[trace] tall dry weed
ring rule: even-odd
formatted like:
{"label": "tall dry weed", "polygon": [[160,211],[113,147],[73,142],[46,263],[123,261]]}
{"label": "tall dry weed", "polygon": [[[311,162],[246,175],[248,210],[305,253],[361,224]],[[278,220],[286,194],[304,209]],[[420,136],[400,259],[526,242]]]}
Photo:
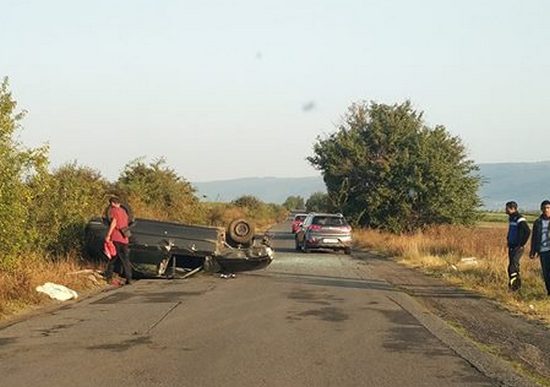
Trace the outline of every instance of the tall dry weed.
{"label": "tall dry weed", "polygon": [[28,255],[17,261],[16,265],[9,268],[0,269],[0,318],[27,308],[32,305],[40,305],[51,301],[49,297],[36,291],[36,287],[47,282],[52,282],[66,286],[78,292],[86,291],[101,286],[101,281],[93,280],[89,274],[73,274],[83,268],[82,264],[76,259],[69,257],[53,261],[39,256]]}
{"label": "tall dry weed", "polygon": [[[508,278],[507,271],[508,260],[506,246],[506,228],[499,225],[492,227],[466,227],[445,225],[431,228],[415,233],[398,235],[371,229],[356,230],[354,236],[356,247],[378,250],[399,258],[406,265],[419,268],[432,273],[436,273],[453,283],[475,290],[500,301],[515,309],[550,321],[550,300],[548,299],[541,276],[539,259],[532,260],[528,258],[528,246],[521,261],[522,289],[516,293],[509,292],[507,285]],[[475,264],[464,262],[461,258],[476,257]]]}

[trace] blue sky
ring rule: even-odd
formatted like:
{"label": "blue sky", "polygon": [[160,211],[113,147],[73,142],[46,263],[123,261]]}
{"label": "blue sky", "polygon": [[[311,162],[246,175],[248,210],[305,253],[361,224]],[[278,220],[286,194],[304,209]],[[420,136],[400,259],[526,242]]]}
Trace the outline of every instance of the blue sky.
{"label": "blue sky", "polygon": [[550,2],[542,1],[267,1],[12,1],[0,0],[0,76],[7,76],[20,107],[29,111],[19,138],[29,147],[49,143],[53,167],[72,161],[95,168],[110,179],[115,179],[128,161],[142,156],[149,160],[165,156],[167,163],[188,180],[201,181],[251,176],[310,176],[318,173],[305,161],[317,136],[332,132],[351,102],[363,100],[392,103],[410,99],[430,125],[444,124],[452,134],[460,136],[477,162],[534,161],[550,159],[546,138],[550,133],[546,115],[550,108]]}

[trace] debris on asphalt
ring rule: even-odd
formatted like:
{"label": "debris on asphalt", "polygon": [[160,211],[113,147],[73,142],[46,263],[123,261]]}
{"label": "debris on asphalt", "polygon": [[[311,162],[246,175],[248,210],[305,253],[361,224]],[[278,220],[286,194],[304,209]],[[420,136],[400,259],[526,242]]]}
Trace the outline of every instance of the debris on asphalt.
{"label": "debris on asphalt", "polygon": [[220,278],[227,279],[232,278],[236,278],[236,275],[234,273],[230,273],[226,274],[227,273],[222,273],[221,275],[220,273]]}
{"label": "debris on asphalt", "polygon": [[180,278],[184,279],[188,278],[197,273],[203,269],[203,266],[200,266],[186,274],[182,277]]}
{"label": "debris on asphalt", "polygon": [[57,284],[49,282],[47,282],[43,285],[36,287],[36,291],[47,294],[50,298],[55,299],[61,301],[66,301],[74,298],[74,299],[78,298],[77,292],[62,285]]}

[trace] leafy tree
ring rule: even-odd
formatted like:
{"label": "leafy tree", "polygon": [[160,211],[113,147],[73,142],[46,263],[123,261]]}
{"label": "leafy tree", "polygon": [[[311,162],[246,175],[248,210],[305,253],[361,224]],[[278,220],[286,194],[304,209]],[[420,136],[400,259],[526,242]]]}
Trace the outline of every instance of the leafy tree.
{"label": "leafy tree", "polygon": [[29,248],[32,238],[28,231],[27,222],[29,215],[29,205],[33,202],[34,194],[31,188],[26,184],[29,179],[35,176],[47,173],[47,148],[43,147],[35,149],[25,149],[14,139],[16,131],[20,128],[20,122],[25,115],[24,111],[16,112],[17,104],[9,90],[8,78],[4,78],[0,85],[0,266],[9,264],[22,251]]}
{"label": "leafy tree", "polygon": [[308,212],[329,212],[332,210],[332,206],[330,204],[329,194],[322,192],[316,192],[311,194],[306,202],[305,207]]}
{"label": "leafy tree", "polygon": [[443,126],[428,127],[423,120],[423,113],[415,111],[409,101],[401,104],[356,103],[351,106],[338,130],[325,138],[319,138],[314,145],[314,155],[307,160],[322,172],[331,202],[337,210],[341,211],[358,224],[387,229],[395,232],[408,231],[428,225],[445,223],[472,224],[477,218],[477,212],[480,202],[477,192],[481,181],[477,173],[478,167],[467,158],[466,149],[459,138],[451,136]]}
{"label": "leafy tree", "polygon": [[79,166],[75,162],[62,166],[51,174],[33,179],[30,184],[36,194],[33,202],[30,207],[31,216],[29,220],[29,225],[35,232],[36,247],[44,248],[55,253],[63,253],[80,248],[83,240],[83,235],[86,222],[92,217],[101,213],[101,209],[106,206],[108,194],[112,186],[103,178],[99,172],[87,167]]}
{"label": "leafy tree", "polygon": [[256,210],[260,208],[264,203],[259,199],[256,197],[252,195],[244,195],[232,201],[232,204],[238,207],[250,209],[248,210]]}
{"label": "leafy tree", "polygon": [[300,196],[289,196],[282,205],[284,207],[289,210],[298,209],[302,209],[305,207],[304,198]]}
{"label": "leafy tree", "polygon": [[116,192],[121,198],[129,203],[133,209],[136,216],[165,220],[177,221],[189,223],[199,223],[203,221],[206,215],[205,210],[195,195],[195,190],[189,182],[179,175],[172,169],[166,166],[163,158],[147,164],[140,158],[127,164],[116,184]]}

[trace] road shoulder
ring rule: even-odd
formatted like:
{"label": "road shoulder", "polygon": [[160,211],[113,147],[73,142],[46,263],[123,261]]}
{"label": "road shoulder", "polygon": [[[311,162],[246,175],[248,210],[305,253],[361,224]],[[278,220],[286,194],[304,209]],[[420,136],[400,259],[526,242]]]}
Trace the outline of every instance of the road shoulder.
{"label": "road shoulder", "polygon": [[515,315],[501,307],[498,303],[474,293],[449,285],[440,279],[428,276],[416,270],[405,267],[388,257],[369,251],[354,252],[354,259],[366,262],[374,275],[387,281],[426,307],[430,312],[439,317],[455,328],[455,330],[475,342],[478,348],[497,356],[506,361],[511,369],[518,369],[538,382],[550,385],[550,330],[544,324],[530,320],[520,315]]}

